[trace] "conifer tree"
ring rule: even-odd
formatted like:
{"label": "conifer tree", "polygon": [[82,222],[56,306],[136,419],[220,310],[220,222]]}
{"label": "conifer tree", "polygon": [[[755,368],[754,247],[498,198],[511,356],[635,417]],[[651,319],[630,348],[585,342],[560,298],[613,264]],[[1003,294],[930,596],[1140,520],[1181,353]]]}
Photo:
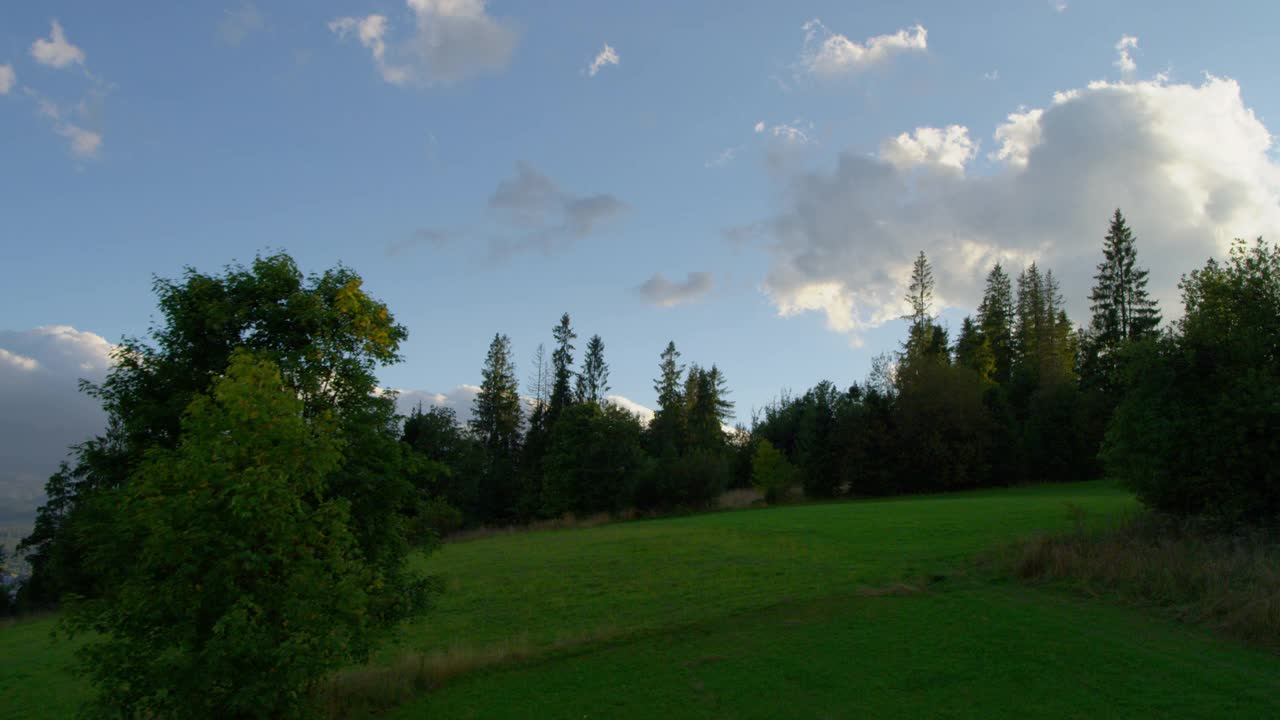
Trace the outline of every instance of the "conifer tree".
{"label": "conifer tree", "polygon": [[966,316],[963,321],[960,333],[955,345],[955,360],[957,365],[974,370],[985,382],[992,382],[995,376],[995,359],[991,349],[991,343],[989,339],[971,317]]}
{"label": "conifer tree", "polygon": [[577,336],[572,329],[569,313],[564,313],[558,325],[553,328],[555,347],[552,354],[552,366],[553,372],[552,387],[547,410],[547,424],[552,425],[567,406],[573,403],[571,382],[574,374],[572,369],[574,346],[572,342]]}
{"label": "conifer tree", "polygon": [[902,317],[910,322],[908,338],[904,350],[905,359],[913,359],[927,355],[929,349],[933,344],[934,337],[933,318],[931,314],[934,283],[931,267],[924,252],[921,251],[914,262],[906,301],[910,304],[911,313]]}
{"label": "conifer tree", "polygon": [[1015,352],[1013,339],[1014,303],[1011,279],[998,262],[987,275],[983,298],[978,309],[978,328],[982,336],[988,342],[994,366],[992,377],[997,383],[1008,383]]}
{"label": "conifer tree", "polygon": [[604,357],[604,344],[599,335],[593,335],[588,343],[583,362],[583,368],[577,379],[576,395],[579,402],[600,403],[610,388],[608,384],[609,369]]}
{"label": "conifer tree", "polygon": [[1157,304],[1147,293],[1148,271],[1137,267],[1135,238],[1118,208],[1113,217],[1103,248],[1104,259],[1097,267],[1094,286],[1090,296],[1092,316],[1082,354],[1081,365],[1084,384],[1106,391],[1113,388],[1118,353],[1125,343],[1154,334],[1161,320]]}
{"label": "conifer tree", "polygon": [[508,514],[516,504],[516,471],[523,419],[516,372],[509,338],[498,333],[491,343],[482,372],[482,386],[473,403],[473,417],[469,424],[472,432],[485,449],[485,463],[480,479],[479,498],[482,514],[490,518]]}
{"label": "conifer tree", "polygon": [[684,367],[677,362],[681,355],[673,342],[669,342],[662,353],[659,367],[660,373],[654,384],[654,389],[657,394],[658,406],[649,426],[649,433],[651,452],[659,456],[668,453],[675,453],[680,450],[683,440],[685,417],[683,382]]}
{"label": "conifer tree", "polygon": [[484,446],[492,452],[511,454],[518,448],[523,419],[515,366],[509,337],[505,335],[495,334],[490,346],[482,372],[482,385],[473,402],[473,416],[469,424],[472,431]]}
{"label": "conifer tree", "polygon": [[1090,297],[1092,305],[1091,333],[1104,351],[1114,351],[1122,341],[1138,339],[1155,331],[1162,319],[1155,301],[1147,293],[1148,271],[1137,267],[1135,237],[1127,225],[1121,211],[1116,209],[1103,247],[1104,261],[1097,266],[1094,287]]}

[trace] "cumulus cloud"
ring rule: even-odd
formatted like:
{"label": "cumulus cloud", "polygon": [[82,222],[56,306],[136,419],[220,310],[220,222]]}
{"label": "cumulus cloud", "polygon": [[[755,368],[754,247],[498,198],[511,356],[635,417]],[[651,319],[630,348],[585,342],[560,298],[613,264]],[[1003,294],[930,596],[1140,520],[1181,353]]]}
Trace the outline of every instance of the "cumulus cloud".
{"label": "cumulus cloud", "polygon": [[879,156],[902,172],[917,167],[927,167],[963,173],[965,164],[975,156],[978,145],[969,138],[967,127],[952,125],[944,129],[925,127],[916,128],[913,133],[903,133],[882,143]]}
{"label": "cumulus cloud", "polygon": [[83,50],[67,40],[63,28],[57,19],[53,19],[51,23],[51,33],[48,39],[40,38],[34,41],[30,49],[30,54],[38,63],[56,68],[65,68],[73,64],[83,65],[85,61],[85,54]]}
{"label": "cumulus cloud", "polygon": [[263,16],[255,4],[246,0],[238,8],[224,9],[222,17],[217,26],[217,35],[225,43],[232,46],[237,46],[250,34],[265,29],[265,22]]}
{"label": "cumulus cloud", "polygon": [[628,205],[610,194],[579,195],[563,190],[551,179],[526,162],[517,163],[515,177],[501,181],[488,201],[488,207],[506,226],[519,231],[519,235],[503,234],[492,239],[490,249],[495,257],[504,257],[526,250],[538,250],[549,254],[590,235],[627,210]]}
{"label": "cumulus cloud", "polygon": [[820,311],[832,330],[852,335],[900,317],[911,260],[921,249],[930,257],[937,280],[937,305],[972,309],[977,303],[983,276],[993,261],[1002,260],[1015,272],[1034,259],[1060,277],[1074,321],[1087,322],[1087,298],[1109,214],[1120,206],[1138,236],[1139,261],[1151,270],[1151,287],[1170,318],[1181,310],[1176,284],[1181,274],[1226,251],[1233,237],[1274,236],[1280,229],[1280,166],[1271,158],[1271,133],[1244,103],[1236,81],[1209,76],[1199,84],[1170,84],[1162,78],[1139,82],[1094,82],[1083,88],[1057,93],[1044,108],[1021,108],[995,129],[994,169],[981,175],[958,172],[977,149],[963,129],[919,129],[885,142],[877,155],[839,153],[833,169],[793,171],[782,186],[783,211],[764,221],[774,261],[761,288],[781,315]]}
{"label": "cumulus cloud", "polygon": [[43,496],[43,486],[48,477],[67,456],[69,446],[85,441],[104,429],[105,417],[96,401],[79,392],[78,381],[83,378],[95,382],[102,380],[110,366],[113,346],[100,336],[67,326],[47,326],[25,331],[0,331],[0,516],[30,519]]}
{"label": "cumulus cloud", "polygon": [[600,70],[607,65],[618,65],[620,62],[620,58],[615,49],[606,42],[603,48],[594,58],[585,71],[589,77],[595,77]]}
{"label": "cumulus cloud", "polygon": [[1138,38],[1134,36],[1124,35],[1116,44],[1117,58],[1114,64],[1122,73],[1127,74],[1133,73],[1136,69],[1136,64],[1129,51],[1136,49],[1138,44]]}
{"label": "cumulus cloud", "polygon": [[393,25],[385,15],[377,14],[360,17],[347,16],[336,18],[328,23],[328,28],[342,40],[352,35],[369,51],[383,80],[394,85],[434,86],[451,84],[485,72],[501,70],[507,66],[517,43],[517,32],[504,21],[488,16],[485,0],[407,0],[410,24],[414,27],[397,42],[388,41]]}
{"label": "cumulus cloud", "polygon": [[711,274],[707,272],[689,272],[684,281],[670,281],[661,273],[656,273],[635,289],[646,300],[652,304],[664,307],[671,307],[681,304],[697,301],[712,290],[714,283]]}
{"label": "cumulus cloud", "polygon": [[0,65],[0,95],[7,95],[16,84],[16,74],[12,66],[8,64]]}
{"label": "cumulus cloud", "polygon": [[852,41],[844,35],[831,32],[820,20],[816,18],[802,25],[805,35],[804,44],[799,61],[799,68],[804,72],[824,78],[837,77],[868,68],[886,61],[893,56],[906,52],[924,52],[927,48],[927,31],[921,24],[899,30],[895,33],[871,37],[862,43]]}

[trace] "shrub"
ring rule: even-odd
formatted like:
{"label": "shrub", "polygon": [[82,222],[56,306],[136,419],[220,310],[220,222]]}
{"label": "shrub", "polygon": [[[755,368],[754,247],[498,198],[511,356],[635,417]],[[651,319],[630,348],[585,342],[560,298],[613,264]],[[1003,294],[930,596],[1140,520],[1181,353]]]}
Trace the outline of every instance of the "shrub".
{"label": "shrub", "polygon": [[753,459],[752,479],[755,486],[765,493],[765,500],[770,504],[776,504],[796,482],[796,469],[787,461],[786,457],[767,440],[761,439],[757,444]]}

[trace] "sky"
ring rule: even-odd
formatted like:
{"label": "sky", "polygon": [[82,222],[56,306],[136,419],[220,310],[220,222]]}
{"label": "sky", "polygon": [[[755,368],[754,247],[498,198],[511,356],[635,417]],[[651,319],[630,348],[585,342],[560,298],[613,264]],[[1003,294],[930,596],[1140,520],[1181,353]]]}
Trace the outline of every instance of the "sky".
{"label": "sky", "polygon": [[451,405],[465,418],[493,334],[510,335],[522,378],[562,312],[569,312],[581,340],[602,335],[616,401],[639,410],[654,406],[658,355],[670,339],[690,361],[723,369],[741,422],[784,390],[800,392],[826,378],[844,386],[864,378],[874,355],[897,348],[910,261],[924,250],[935,268],[937,312],[953,330],[977,305],[985,272],[997,260],[1016,273],[1033,260],[1059,277],[1074,322],[1088,323],[1087,295],[1110,214],[1123,208],[1167,320],[1178,316],[1178,278],[1241,237],[1273,236],[1280,227],[1280,161],[1271,134],[1280,117],[1276,3],[1021,2],[526,2],[463,0],[246,1],[101,3],[49,1],[0,7],[0,511],[28,512],[67,447],[101,429],[102,415],[76,385],[108,371],[112,342],[144,334],[156,318],[151,279],[177,277],[187,265],[206,272],[282,249],[310,273],[346,263],[409,330],[402,361],[379,375],[406,400]]}

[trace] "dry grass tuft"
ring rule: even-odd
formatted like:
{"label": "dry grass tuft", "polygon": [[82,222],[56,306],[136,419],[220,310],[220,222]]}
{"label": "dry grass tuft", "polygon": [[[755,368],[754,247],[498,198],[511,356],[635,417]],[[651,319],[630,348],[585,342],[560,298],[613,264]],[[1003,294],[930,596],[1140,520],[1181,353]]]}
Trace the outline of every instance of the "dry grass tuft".
{"label": "dry grass tuft", "polygon": [[550,643],[535,644],[526,636],[480,647],[456,646],[429,652],[407,652],[388,665],[370,665],[337,673],[319,690],[317,698],[326,717],[343,718],[380,713],[402,704],[455,678],[475,671],[512,665],[542,657],[620,638],[622,633],[610,625],[588,633],[562,637]]}
{"label": "dry grass tuft", "polygon": [[731,489],[721,494],[717,501],[717,508],[722,509],[742,509],[757,506],[763,503],[764,495],[758,488],[746,488]]}
{"label": "dry grass tuft", "polygon": [[1025,581],[1063,581],[1091,595],[1113,595],[1132,602],[1166,608],[1181,620],[1210,626],[1247,641],[1280,650],[1280,536],[1259,530],[1224,533],[1196,523],[1143,516],[1110,530],[1086,532],[1081,521],[1073,533],[1036,536],[1008,549],[997,561],[1014,576]]}

